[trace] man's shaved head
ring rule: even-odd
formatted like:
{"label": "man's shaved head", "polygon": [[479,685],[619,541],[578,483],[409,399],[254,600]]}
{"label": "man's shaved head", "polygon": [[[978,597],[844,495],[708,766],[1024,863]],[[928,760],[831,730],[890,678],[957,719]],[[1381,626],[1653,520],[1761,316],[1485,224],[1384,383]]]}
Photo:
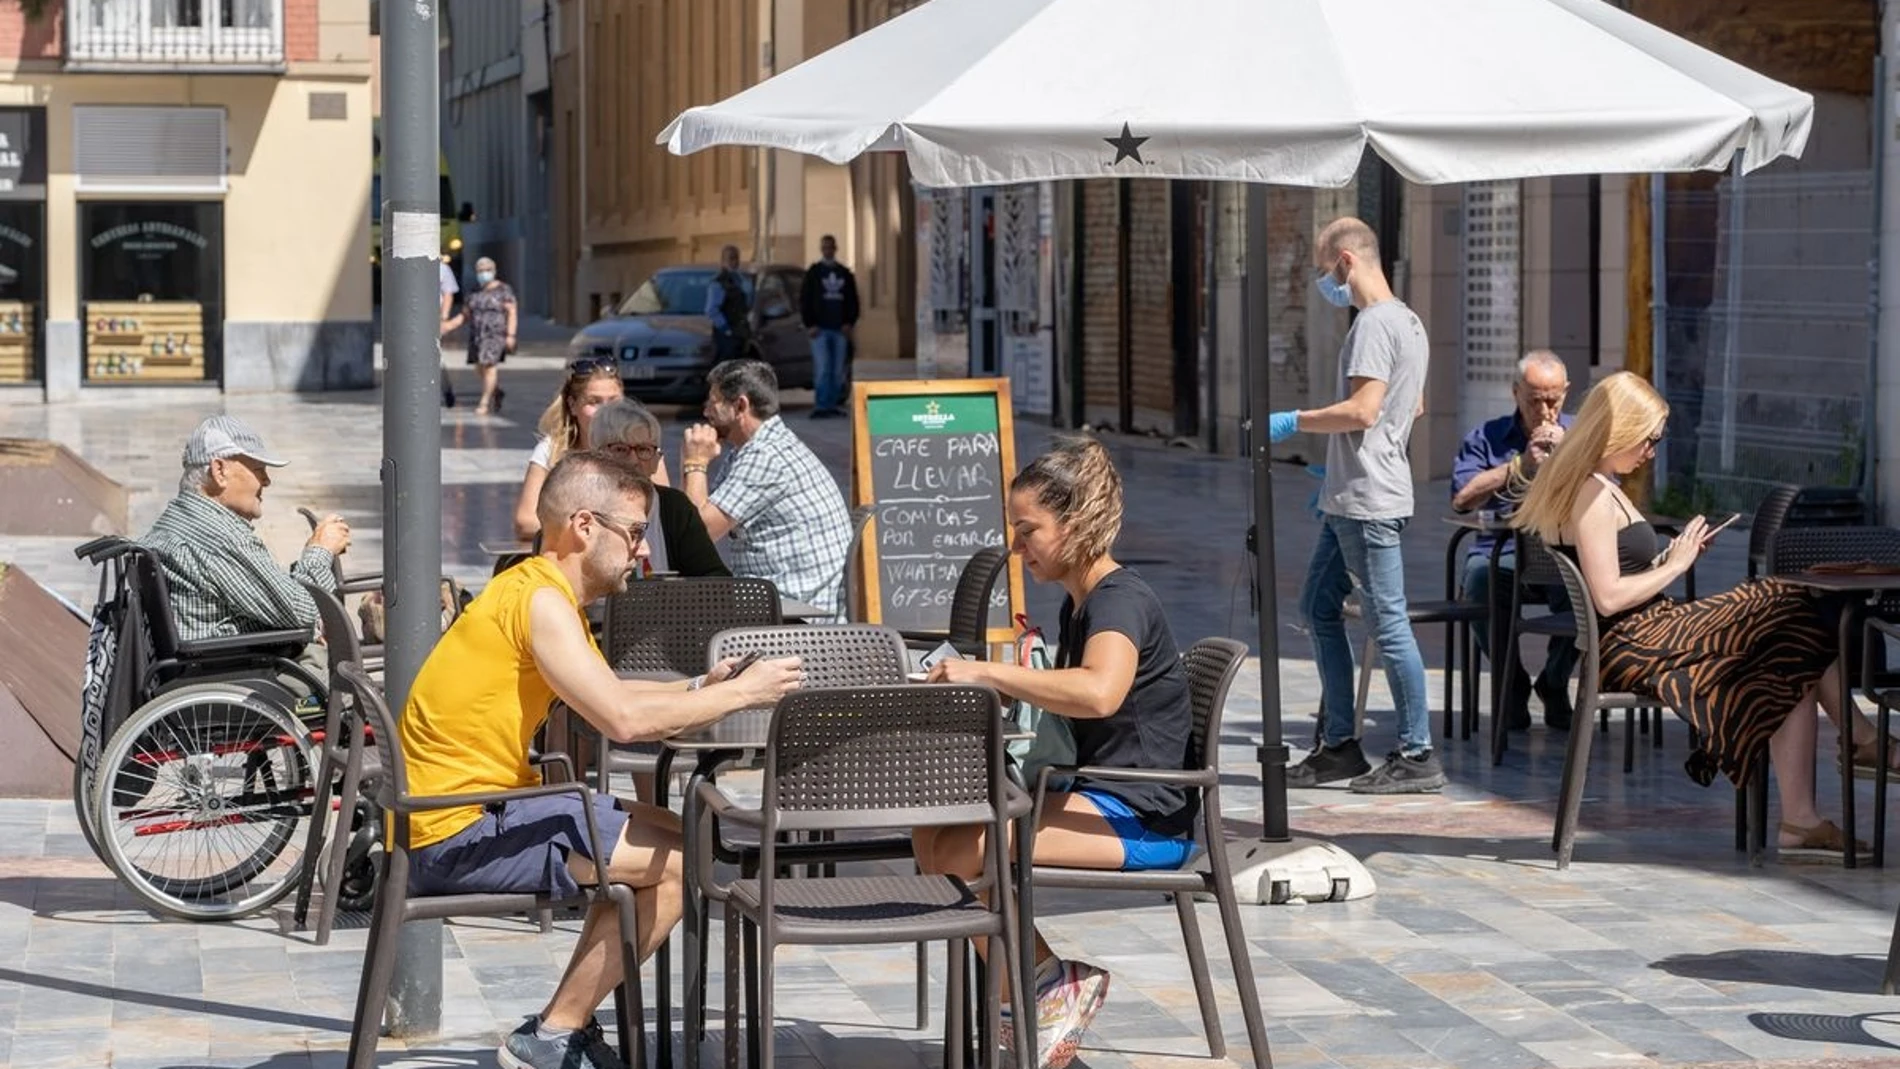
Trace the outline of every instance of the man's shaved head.
{"label": "man's shaved head", "polygon": [[1315,244],[1316,261],[1323,265],[1331,265],[1341,251],[1349,251],[1358,259],[1377,263],[1380,255],[1377,235],[1366,223],[1356,217],[1340,217],[1323,228]]}
{"label": "man's shaved head", "polygon": [[652,494],[650,481],[627,463],[607,453],[591,450],[568,453],[556,463],[544,483],[537,506],[537,516],[544,531],[552,531],[565,525],[570,517],[581,510],[625,516],[629,501],[638,503],[642,509]]}

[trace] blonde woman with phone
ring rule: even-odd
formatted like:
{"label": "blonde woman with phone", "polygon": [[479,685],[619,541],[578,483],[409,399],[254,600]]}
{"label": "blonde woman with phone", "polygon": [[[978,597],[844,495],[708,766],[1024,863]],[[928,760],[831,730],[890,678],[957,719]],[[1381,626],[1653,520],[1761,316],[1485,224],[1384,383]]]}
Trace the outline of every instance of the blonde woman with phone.
{"label": "blonde woman with phone", "polygon": [[[1743,787],[1765,749],[1774,768],[1781,808],[1778,842],[1782,854],[1842,852],[1845,834],[1815,810],[1816,705],[1840,725],[1844,703],[1837,684],[1837,624],[1845,602],[1771,578],[1751,580],[1723,593],[1685,603],[1663,593],[1691,568],[1720,530],[1697,515],[1664,550],[1655,531],[1621,489],[1618,482],[1652,460],[1665,428],[1669,407],[1645,379],[1620,371],[1591,389],[1559,452],[1545,463],[1511,522],[1532,533],[1577,562],[1599,616],[1602,687],[1654,695],[1697,729],[1700,743],[1685,765],[1690,776],[1705,786],[1719,773]],[[1857,741],[1856,760],[1875,760],[1875,728],[1856,712],[1847,721]]]}

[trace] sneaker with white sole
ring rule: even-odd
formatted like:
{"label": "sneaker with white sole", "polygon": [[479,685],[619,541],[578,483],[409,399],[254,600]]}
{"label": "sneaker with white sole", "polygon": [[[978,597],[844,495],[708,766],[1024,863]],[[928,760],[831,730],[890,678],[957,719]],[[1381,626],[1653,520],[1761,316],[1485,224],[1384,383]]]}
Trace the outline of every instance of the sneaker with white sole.
{"label": "sneaker with white sole", "polygon": [[584,1029],[564,1033],[552,1039],[543,1038],[539,1032],[540,1017],[534,1016],[507,1036],[496,1055],[501,1069],[627,1069],[626,1064],[605,1040],[603,1032],[597,1022],[592,1022]]}

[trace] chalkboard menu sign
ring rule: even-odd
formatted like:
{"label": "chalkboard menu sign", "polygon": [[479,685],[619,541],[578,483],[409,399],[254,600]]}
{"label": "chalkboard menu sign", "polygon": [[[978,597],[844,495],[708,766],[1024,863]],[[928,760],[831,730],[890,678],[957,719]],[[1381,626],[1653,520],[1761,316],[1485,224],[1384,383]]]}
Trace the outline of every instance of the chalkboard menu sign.
{"label": "chalkboard menu sign", "polygon": [[[954,593],[965,563],[980,549],[1007,541],[1004,500],[1015,465],[1008,379],[866,381],[855,385],[853,504],[874,507],[861,549],[867,619],[904,630],[945,630]],[[992,593],[989,640],[999,642],[1013,639],[1012,615],[1022,604],[1021,564],[1012,557],[1007,580]]]}

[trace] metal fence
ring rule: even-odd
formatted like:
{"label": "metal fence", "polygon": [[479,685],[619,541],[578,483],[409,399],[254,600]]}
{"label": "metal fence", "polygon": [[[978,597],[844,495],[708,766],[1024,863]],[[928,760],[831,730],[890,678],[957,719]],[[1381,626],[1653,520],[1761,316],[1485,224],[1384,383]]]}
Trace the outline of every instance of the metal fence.
{"label": "metal fence", "polygon": [[1671,407],[1669,434],[1657,467],[1663,501],[1689,508],[1752,508],[1770,484],[1854,486],[1862,481],[1865,437],[1872,411],[1870,290],[1875,238],[1873,191],[1869,171],[1728,176],[1672,182],[1664,213],[1666,298],[1665,343],[1655,369]]}

